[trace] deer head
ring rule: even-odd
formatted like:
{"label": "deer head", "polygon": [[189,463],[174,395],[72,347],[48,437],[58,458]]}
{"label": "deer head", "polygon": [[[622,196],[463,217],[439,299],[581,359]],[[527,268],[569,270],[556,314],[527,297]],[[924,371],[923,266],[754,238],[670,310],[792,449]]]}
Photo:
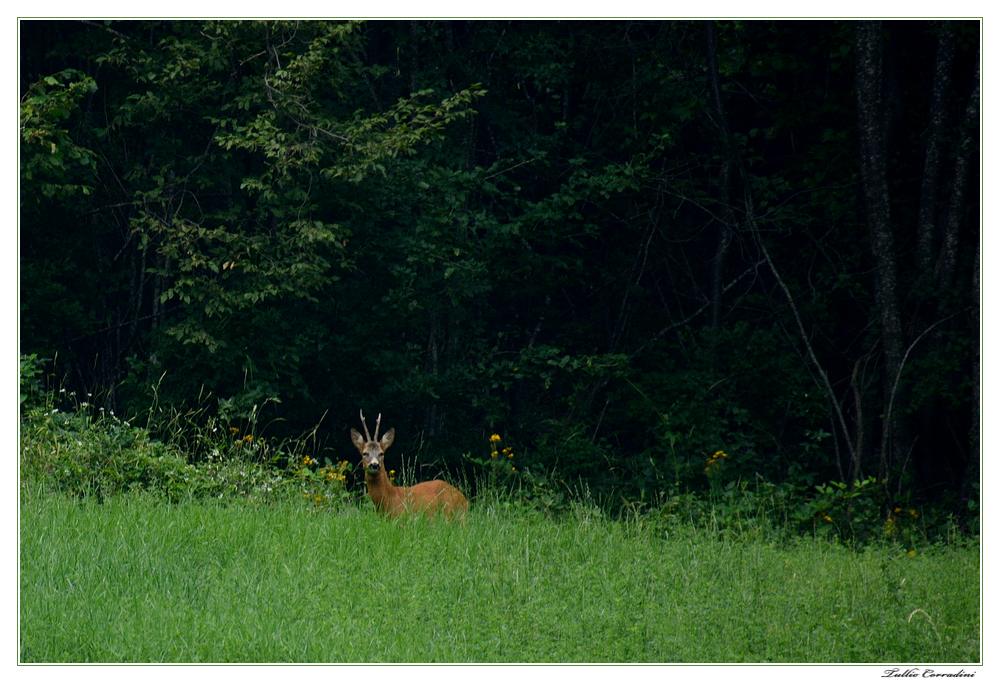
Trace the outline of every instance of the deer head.
{"label": "deer head", "polygon": [[362,466],[367,475],[376,475],[383,467],[385,451],[392,445],[394,438],[394,429],[390,428],[379,440],[379,434],[381,414],[379,414],[376,421],[374,439],[369,433],[366,421],[361,410],[360,416],[365,432],[364,438],[356,429],[351,428],[351,440],[360,453]]}

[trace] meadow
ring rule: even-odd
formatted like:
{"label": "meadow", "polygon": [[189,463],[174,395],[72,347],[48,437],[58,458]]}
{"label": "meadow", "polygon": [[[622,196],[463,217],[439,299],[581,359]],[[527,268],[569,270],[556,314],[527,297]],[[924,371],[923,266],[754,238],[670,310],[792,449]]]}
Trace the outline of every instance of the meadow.
{"label": "meadow", "polygon": [[464,525],[420,518],[384,519],[364,504],[324,508],[293,501],[263,504],[201,500],[174,503],[147,493],[122,494],[102,500],[74,498],[29,487],[21,488],[20,655],[21,662],[448,662],[976,662],[980,660],[979,545],[972,541],[907,550],[891,546],[850,549],[835,541],[804,537],[783,541],[721,535],[687,525],[663,526],[643,517],[616,521],[585,505],[557,518],[497,501],[475,503]]}
{"label": "meadow", "polygon": [[[981,20],[840,21],[540,20],[153,20],[22,20],[19,25],[19,660],[23,662],[339,662],[972,663],[982,660],[980,170]],[[404,486],[441,478],[461,488],[472,504],[465,522],[377,516],[352,437],[363,411],[393,435],[384,477]],[[398,503],[379,471],[380,502]]]}

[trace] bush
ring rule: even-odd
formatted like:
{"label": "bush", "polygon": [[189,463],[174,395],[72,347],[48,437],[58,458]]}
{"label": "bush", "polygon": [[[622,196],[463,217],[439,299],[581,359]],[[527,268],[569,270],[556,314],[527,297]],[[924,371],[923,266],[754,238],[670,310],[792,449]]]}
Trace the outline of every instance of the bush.
{"label": "bush", "polygon": [[41,363],[36,354],[20,355],[19,362],[19,403],[22,407],[36,401],[43,394],[41,381],[42,371]]}
{"label": "bush", "polygon": [[38,407],[28,410],[22,419],[21,452],[21,468],[22,482],[37,482],[47,488],[77,496],[94,496],[101,498],[123,492],[139,489],[159,491],[176,500],[196,494],[199,482],[198,473],[179,452],[159,442],[150,440],[147,433],[112,415],[94,418],[87,412],[65,412],[55,408]]}
{"label": "bush", "polygon": [[[340,505],[351,498],[346,486],[349,463],[319,465],[311,457],[289,458],[283,449],[267,446],[263,439],[216,431],[215,446],[208,448],[208,455],[196,463],[189,462],[186,453],[175,445],[152,438],[148,430],[102,409],[95,410],[85,403],[70,411],[50,407],[54,400],[50,397],[46,402],[23,411],[21,427],[21,485],[81,497],[95,497],[99,499],[131,491],[141,490],[161,494],[171,501],[199,498],[236,499],[258,502],[305,498],[310,504],[323,506]],[[277,468],[263,458],[265,454],[288,461],[285,467]],[[193,438],[204,444],[211,436],[202,433]]]}

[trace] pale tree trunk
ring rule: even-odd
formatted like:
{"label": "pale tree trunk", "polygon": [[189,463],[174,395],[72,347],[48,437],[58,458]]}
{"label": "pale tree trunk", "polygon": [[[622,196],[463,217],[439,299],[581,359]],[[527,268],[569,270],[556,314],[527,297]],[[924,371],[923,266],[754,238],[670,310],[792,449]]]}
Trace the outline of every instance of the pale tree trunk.
{"label": "pale tree trunk", "polygon": [[876,306],[884,360],[883,377],[883,422],[879,477],[887,479],[893,464],[900,462],[903,445],[899,419],[887,409],[892,401],[895,381],[903,357],[903,337],[898,301],[896,249],[890,217],[886,156],[885,113],[882,90],[883,83],[882,58],[882,22],[862,21],[855,24],[856,86],[862,181],[866,217],[876,266]]}

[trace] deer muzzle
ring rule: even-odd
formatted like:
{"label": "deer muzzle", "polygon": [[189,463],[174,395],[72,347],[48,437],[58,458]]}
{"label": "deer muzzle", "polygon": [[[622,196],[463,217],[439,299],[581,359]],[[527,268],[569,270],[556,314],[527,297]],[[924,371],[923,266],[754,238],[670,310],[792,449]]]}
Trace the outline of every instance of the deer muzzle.
{"label": "deer muzzle", "polygon": [[377,454],[366,454],[363,459],[363,466],[366,472],[373,474],[377,473],[380,467],[380,459]]}

